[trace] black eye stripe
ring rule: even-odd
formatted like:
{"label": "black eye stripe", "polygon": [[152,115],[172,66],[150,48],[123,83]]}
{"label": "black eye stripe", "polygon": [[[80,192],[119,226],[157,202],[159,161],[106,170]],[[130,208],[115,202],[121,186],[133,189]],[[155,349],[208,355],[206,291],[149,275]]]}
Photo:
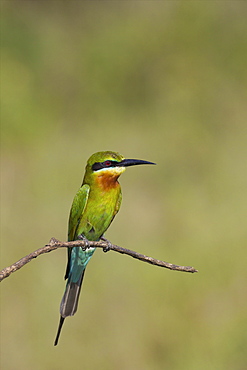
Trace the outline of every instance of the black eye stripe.
{"label": "black eye stripe", "polygon": [[96,171],[103,168],[102,163],[98,162],[94,163],[92,166],[92,170],[95,171]]}
{"label": "black eye stripe", "polygon": [[119,164],[118,163],[117,161],[107,160],[103,162],[97,162],[92,165],[92,170],[95,171],[99,170],[104,168],[115,167]]}

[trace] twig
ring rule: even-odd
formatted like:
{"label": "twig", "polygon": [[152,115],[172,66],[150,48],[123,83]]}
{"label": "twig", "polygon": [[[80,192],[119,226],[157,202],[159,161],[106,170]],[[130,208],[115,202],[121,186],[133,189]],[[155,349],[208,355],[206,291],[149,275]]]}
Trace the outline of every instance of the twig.
{"label": "twig", "polygon": [[21,268],[29,262],[40,255],[46,253],[50,252],[59,248],[63,248],[68,247],[70,248],[75,247],[93,247],[111,250],[115,251],[122,254],[126,254],[142,261],[158,266],[167,268],[171,270],[181,271],[186,272],[192,272],[190,273],[199,272],[195,268],[188,266],[181,266],[173,264],[163,261],[152,258],[124,248],[113,244],[109,244],[104,241],[89,241],[87,246],[85,241],[81,240],[68,242],[62,242],[52,237],[48,244],[41,248],[20,259],[20,260],[10,266],[3,269],[0,273],[0,281],[1,281],[13,273]]}

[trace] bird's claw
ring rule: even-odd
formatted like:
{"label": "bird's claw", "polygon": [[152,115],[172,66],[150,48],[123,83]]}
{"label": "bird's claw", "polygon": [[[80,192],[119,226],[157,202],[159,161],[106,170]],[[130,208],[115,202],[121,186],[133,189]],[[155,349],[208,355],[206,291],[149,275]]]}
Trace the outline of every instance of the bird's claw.
{"label": "bird's claw", "polygon": [[79,235],[78,236],[78,240],[80,240],[84,241],[85,245],[82,247],[80,248],[84,251],[85,251],[90,248],[88,239],[82,234],[81,234]]}
{"label": "bird's claw", "polygon": [[105,252],[105,253],[111,250],[112,248],[112,243],[104,237],[101,237],[101,240],[107,243],[107,246],[105,247],[103,247],[103,252]]}

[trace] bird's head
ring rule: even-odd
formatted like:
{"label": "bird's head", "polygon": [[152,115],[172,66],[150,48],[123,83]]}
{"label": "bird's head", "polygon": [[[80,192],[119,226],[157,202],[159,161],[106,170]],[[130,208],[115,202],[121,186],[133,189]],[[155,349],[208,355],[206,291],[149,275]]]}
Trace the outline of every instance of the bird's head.
{"label": "bird's head", "polygon": [[86,166],[86,170],[84,179],[83,183],[91,183],[94,178],[101,186],[108,187],[112,185],[116,184],[118,177],[125,171],[126,167],[137,165],[146,164],[155,164],[155,163],[143,160],[131,159],[126,159],[120,154],[116,152],[109,151],[99,152],[94,154],[89,158]]}

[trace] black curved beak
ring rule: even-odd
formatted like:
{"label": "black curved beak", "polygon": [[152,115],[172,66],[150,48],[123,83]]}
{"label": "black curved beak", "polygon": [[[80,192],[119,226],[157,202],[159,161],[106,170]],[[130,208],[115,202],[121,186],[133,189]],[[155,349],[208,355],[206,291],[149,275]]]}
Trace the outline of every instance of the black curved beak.
{"label": "black curved beak", "polygon": [[143,160],[133,159],[124,159],[120,162],[118,162],[117,166],[122,167],[126,167],[145,164],[150,164],[155,165],[156,163],[151,162]]}

